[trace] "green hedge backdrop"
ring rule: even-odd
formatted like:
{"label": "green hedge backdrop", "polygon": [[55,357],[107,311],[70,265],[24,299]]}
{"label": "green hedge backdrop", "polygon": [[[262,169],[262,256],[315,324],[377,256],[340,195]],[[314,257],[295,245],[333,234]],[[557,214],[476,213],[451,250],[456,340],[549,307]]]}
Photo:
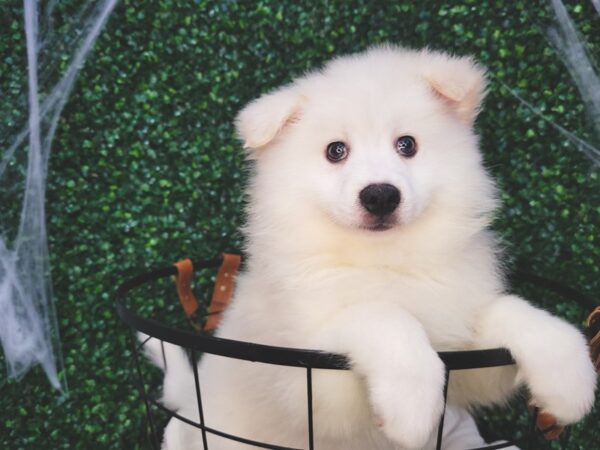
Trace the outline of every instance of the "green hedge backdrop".
{"label": "green hedge backdrop", "polygon": [[[598,169],[568,140],[512,97],[499,80],[515,89],[550,118],[583,138],[592,139],[579,93],[545,35],[553,17],[546,1],[399,1],[377,2],[366,0],[309,2],[261,1],[123,0],[117,7],[82,72],[60,122],[50,161],[47,200],[47,217],[53,281],[70,395],[59,401],[39,369],[32,370],[19,384],[0,377],[0,448],[13,449],[105,448],[112,449],[146,448],[141,435],[145,408],[131,382],[134,377],[125,329],[116,318],[113,305],[115,286],[126,275],[187,256],[204,256],[239,247],[244,169],[242,154],[233,134],[232,119],[243,103],[336,55],[363,49],[372,44],[389,41],[415,47],[427,46],[475,56],[491,71],[490,92],[478,123],[487,164],[500,185],[503,203],[495,227],[506,243],[508,261],[526,260],[536,272],[570,284],[596,296],[600,291],[600,185]],[[4,0],[0,20],[0,93],[22,88],[24,83],[25,47],[21,1]],[[567,3],[570,14],[586,39],[592,60],[600,61],[600,20],[590,1]],[[570,432],[561,448],[598,449],[600,415],[597,411]],[[488,414],[494,429],[509,433],[514,423],[525,420],[514,408]],[[586,312],[569,302],[551,302],[550,309],[580,325]],[[56,14],[66,21],[77,7],[76,0],[58,4]],[[9,120],[19,105],[2,105],[0,120]]]}

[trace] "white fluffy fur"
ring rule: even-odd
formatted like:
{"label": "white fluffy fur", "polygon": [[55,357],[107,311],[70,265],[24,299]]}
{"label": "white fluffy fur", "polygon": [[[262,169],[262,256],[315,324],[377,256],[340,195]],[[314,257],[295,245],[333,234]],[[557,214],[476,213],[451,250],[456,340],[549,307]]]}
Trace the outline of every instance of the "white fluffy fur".
{"label": "white fluffy fur", "polygon": [[[449,416],[462,417],[461,407],[504,401],[522,381],[527,384],[537,404],[566,424],[580,420],[592,407],[596,380],[583,337],[574,327],[504,292],[493,235],[487,230],[495,205],[494,184],[483,167],[472,125],[485,91],[484,71],[468,58],[456,58],[441,53],[382,47],[332,61],[323,68],[251,103],[240,114],[236,125],[254,166],[249,190],[247,234],[248,269],[238,277],[235,298],[219,329],[218,336],[281,346],[320,349],[349,355],[354,371],[314,371],[314,422],[318,450],[379,450],[431,448],[443,401],[444,368],[436,351],[498,347],[508,347],[518,362],[517,368],[469,370],[451,375]],[[205,355],[199,367],[207,425],[226,432],[283,446],[307,447],[305,371]],[[380,232],[364,230],[365,214],[358,201],[358,192],[370,183],[393,183],[403,195],[392,229]],[[168,365],[164,402],[178,408],[181,414],[197,419],[195,396],[183,377]],[[174,419],[167,427],[164,446],[169,449],[202,449],[199,432]],[[403,135],[415,136],[420,151],[409,160],[394,151],[394,140]],[[325,147],[334,140],[348,143],[349,158],[334,165],[325,158]],[[168,348],[174,366],[192,377],[180,350]],[[208,435],[211,450],[238,449],[236,444]]]}

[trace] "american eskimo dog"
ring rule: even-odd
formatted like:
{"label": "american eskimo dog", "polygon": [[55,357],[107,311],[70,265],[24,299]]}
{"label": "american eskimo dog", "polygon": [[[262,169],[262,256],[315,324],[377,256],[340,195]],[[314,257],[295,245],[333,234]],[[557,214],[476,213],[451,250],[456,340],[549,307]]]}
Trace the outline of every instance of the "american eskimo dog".
{"label": "american eskimo dog", "polygon": [[[349,355],[352,371],[314,371],[313,378],[315,448],[322,450],[382,450],[431,448],[442,409],[445,368],[436,351],[507,347],[517,361],[517,366],[453,372],[449,382],[449,430],[457,429],[471,436],[444,447],[462,449],[483,444],[465,408],[504,401],[521,383],[526,385],[535,404],[565,425],[579,420],[592,408],[596,379],[584,337],[572,326],[505,291],[494,236],[488,228],[496,205],[494,183],[483,166],[473,125],[486,90],[484,70],[470,58],[384,46],[331,61],[322,68],[250,103],[240,113],[235,124],[254,170],[248,187],[247,268],[238,278],[235,296],[218,331],[218,336],[279,346],[317,349]],[[199,364],[206,426],[261,442],[296,448],[307,448],[306,371],[205,355]],[[182,351],[168,345],[164,403],[184,416],[198,420],[192,372]],[[174,418],[165,429],[165,449],[203,449],[199,431]],[[250,448],[208,433],[210,450]]]}

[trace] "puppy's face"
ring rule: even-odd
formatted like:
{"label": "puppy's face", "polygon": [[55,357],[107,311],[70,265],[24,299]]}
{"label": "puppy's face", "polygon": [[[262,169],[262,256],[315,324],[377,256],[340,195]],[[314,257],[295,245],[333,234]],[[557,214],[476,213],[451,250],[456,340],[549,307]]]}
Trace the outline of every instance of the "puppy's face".
{"label": "puppy's face", "polygon": [[338,224],[371,232],[382,232],[411,223],[426,208],[443,174],[443,166],[450,164],[451,153],[444,155],[443,150],[446,146],[441,135],[432,124],[448,121],[424,87],[414,86],[410,90],[397,85],[391,92],[387,88],[359,83],[341,88],[323,86],[316,90],[323,94],[311,96],[304,108],[305,114],[290,133],[298,137],[303,136],[304,155],[296,164],[310,173],[310,180],[305,187],[322,211]]}
{"label": "puppy's face", "polygon": [[482,71],[467,59],[452,59],[445,55],[381,48],[356,56],[334,60],[322,72],[310,75],[279,91],[262,97],[244,109],[238,119],[238,130],[262,171],[259,182],[265,185],[274,207],[293,210],[299,207],[312,208],[337,225],[367,233],[383,233],[401,228],[416,221],[434,202],[448,208],[461,208],[459,197],[467,202],[469,181],[480,162],[476,140],[470,128],[483,94],[484,84]]}

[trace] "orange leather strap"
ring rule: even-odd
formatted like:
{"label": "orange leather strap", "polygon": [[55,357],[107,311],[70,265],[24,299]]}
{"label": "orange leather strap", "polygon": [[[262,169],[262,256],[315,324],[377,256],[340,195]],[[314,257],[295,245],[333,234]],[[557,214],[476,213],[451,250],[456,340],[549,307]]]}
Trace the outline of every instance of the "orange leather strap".
{"label": "orange leather strap", "polygon": [[556,418],[552,415],[544,412],[540,412],[537,417],[536,422],[536,426],[542,433],[546,440],[554,440],[559,438],[560,434],[564,431],[565,427],[558,425]]}
{"label": "orange leather strap", "polygon": [[233,292],[234,283],[234,279],[240,265],[241,261],[240,255],[224,253],[223,256],[223,261],[218,272],[206,322],[204,326],[204,331],[212,331],[217,327],[222,317],[222,313],[230,303]]}
{"label": "orange leather strap", "polygon": [[590,351],[591,357],[597,372],[600,373],[600,328],[597,326],[600,322],[600,307],[596,307],[594,311],[590,314],[587,320],[587,325],[590,330],[591,334],[589,338]]}
{"label": "orange leather strap", "polygon": [[546,412],[541,411],[530,399],[527,406],[530,413],[532,413],[535,417],[536,427],[538,431],[540,431],[546,440],[554,440],[559,438],[560,434],[564,431],[565,427],[558,424],[556,418],[552,415]]}
{"label": "orange leather strap", "polygon": [[191,283],[193,272],[193,262],[189,259],[185,259],[176,263],[175,265],[177,269],[177,274],[175,278],[176,287],[180,302],[184,310],[187,317],[189,318],[199,309],[199,303],[192,291],[191,287]]}

